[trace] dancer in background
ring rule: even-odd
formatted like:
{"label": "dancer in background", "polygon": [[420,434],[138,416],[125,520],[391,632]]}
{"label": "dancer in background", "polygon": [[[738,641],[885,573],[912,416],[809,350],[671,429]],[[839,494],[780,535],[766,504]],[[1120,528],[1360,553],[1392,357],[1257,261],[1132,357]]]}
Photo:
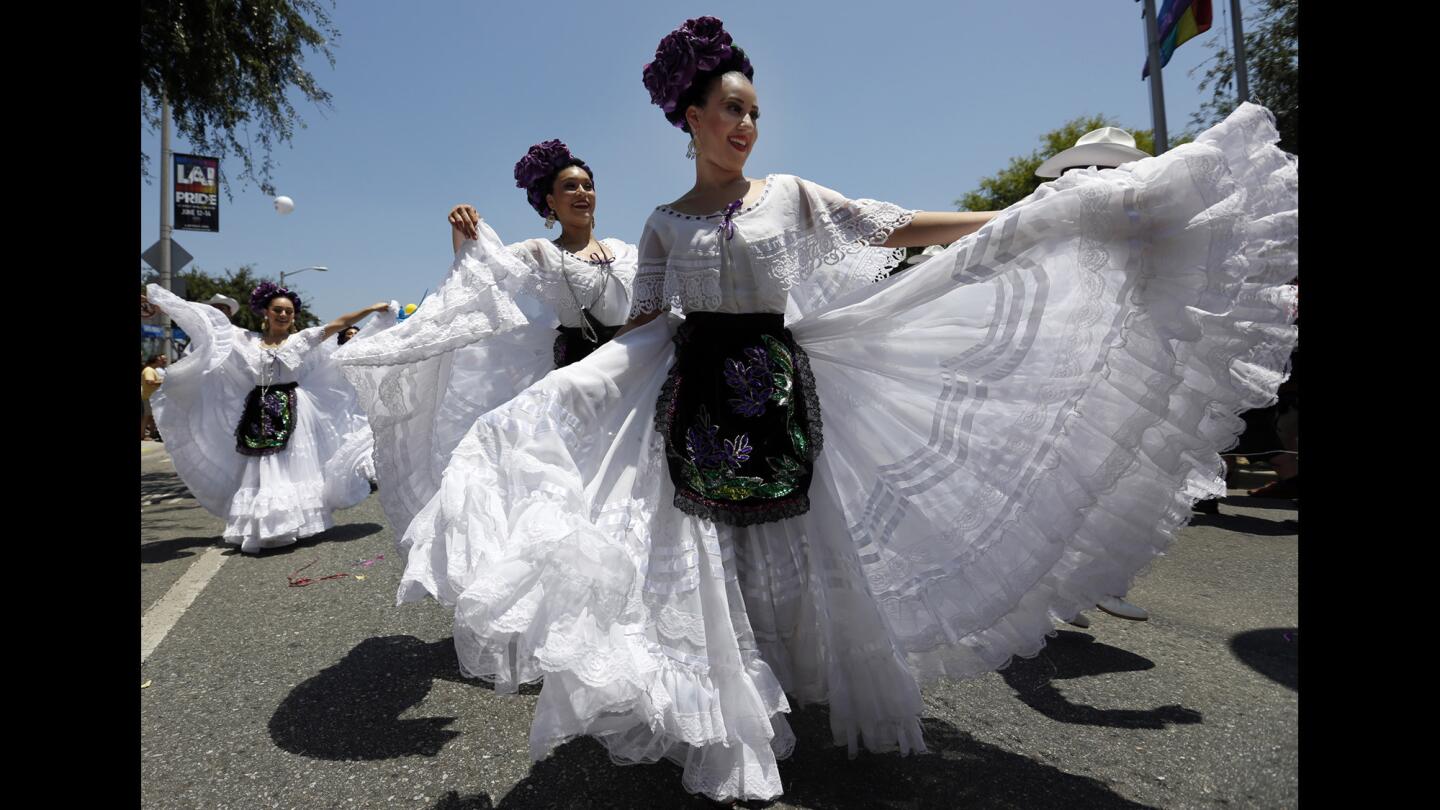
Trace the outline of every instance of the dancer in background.
{"label": "dancer in background", "polygon": [[357,463],[335,463],[336,453],[366,427],[353,405],[355,396],[333,359],[337,345],[328,339],[371,313],[389,311],[392,305],[380,303],[340,317],[325,325],[293,332],[302,301],[292,292],[267,281],[251,292],[250,307],[265,318],[263,332],[251,332],[232,325],[224,311],[208,304],[187,302],[153,283],[142,298],[142,310],[151,303],[167,313],[191,338],[192,351],[171,368],[162,392],[154,396],[153,411],[178,474],[202,506],[225,521],[224,540],[249,553],[288,544],[332,528],[332,511],[357,504],[369,494],[369,486]]}
{"label": "dancer in background", "polygon": [[[516,185],[548,228],[561,225],[557,239],[533,238],[505,246],[472,205],[455,205],[448,217],[456,257],[447,278],[414,314],[382,334],[357,339],[338,354],[345,373],[356,387],[374,433],[381,504],[397,539],[404,538],[413,517],[437,492],[441,475],[457,443],[478,416],[508,400],[555,368],[579,360],[610,339],[627,318],[636,266],[635,246],[618,239],[600,237],[594,228],[598,199],[593,170],[557,139],[534,144],[514,167]],[[431,595],[454,600],[449,581],[465,582],[469,568],[420,537],[404,539],[419,584],[402,596],[402,602]]]}

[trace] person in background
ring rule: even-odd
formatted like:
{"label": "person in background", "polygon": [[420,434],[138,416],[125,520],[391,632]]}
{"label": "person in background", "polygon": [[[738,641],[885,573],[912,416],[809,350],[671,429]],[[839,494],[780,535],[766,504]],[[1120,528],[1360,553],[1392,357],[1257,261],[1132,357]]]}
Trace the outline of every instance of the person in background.
{"label": "person in background", "polygon": [[157,354],[150,357],[142,368],[141,394],[142,410],[140,432],[140,438],[143,442],[153,434],[159,440],[159,435],[154,422],[153,414],[150,404],[150,399],[160,388],[163,382],[163,372],[168,362],[168,358],[162,354]]}
{"label": "person in background", "polygon": [[[225,313],[227,319],[233,321],[234,316],[239,312],[239,304],[235,299],[217,292],[208,300],[200,303],[207,304]],[[179,353],[180,358],[188,357],[196,346],[193,340],[186,343]]]}

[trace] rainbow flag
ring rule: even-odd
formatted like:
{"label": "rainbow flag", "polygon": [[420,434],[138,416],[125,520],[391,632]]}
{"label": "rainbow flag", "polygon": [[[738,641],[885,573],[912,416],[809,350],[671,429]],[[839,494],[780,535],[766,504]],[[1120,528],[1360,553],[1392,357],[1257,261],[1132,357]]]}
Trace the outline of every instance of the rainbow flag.
{"label": "rainbow flag", "polygon": [[[1210,29],[1212,21],[1212,9],[1210,0],[1165,0],[1158,13],[1158,28],[1161,63],[1162,67],[1168,64],[1175,49],[1180,45]],[[1142,71],[1142,79],[1147,78],[1149,73],[1148,57]]]}

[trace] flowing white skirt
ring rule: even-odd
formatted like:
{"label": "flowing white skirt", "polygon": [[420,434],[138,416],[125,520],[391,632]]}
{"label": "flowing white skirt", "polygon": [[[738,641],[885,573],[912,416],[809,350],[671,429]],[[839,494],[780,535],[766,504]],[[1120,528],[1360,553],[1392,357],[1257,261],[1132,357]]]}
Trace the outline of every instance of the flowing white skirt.
{"label": "flowing white skirt", "polygon": [[686,789],[716,798],[770,798],[782,792],[775,760],[791,750],[787,700],[828,702],[835,742],[874,751],[921,752],[919,681],[943,675],[973,677],[1039,651],[1052,627],[1051,614],[1068,615],[1117,592],[1165,548],[1197,499],[1223,493],[1223,452],[1243,428],[1238,412],[1273,402],[1295,341],[1296,164],[1277,149],[1268,113],[1250,104],[1194,143],[1114,170],[1071,172],[925,263],[807,314],[790,327],[811,361],[825,429],[806,516],[744,528],[717,525],[675,510],[660,436],[652,427],[657,397],[672,359],[675,316],[655,320],[553,374],[477,421],[458,444],[435,495],[410,524],[400,602],[430,595],[455,608],[455,642],[463,671],[506,688],[544,678],[530,743],[534,757],[579,734],[599,738],[618,762],[678,761]]}

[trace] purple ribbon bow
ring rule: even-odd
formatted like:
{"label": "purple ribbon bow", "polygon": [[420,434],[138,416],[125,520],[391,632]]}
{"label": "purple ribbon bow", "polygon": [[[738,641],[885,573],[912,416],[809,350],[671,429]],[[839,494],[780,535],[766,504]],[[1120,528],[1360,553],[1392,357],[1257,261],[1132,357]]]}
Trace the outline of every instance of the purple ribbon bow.
{"label": "purple ribbon bow", "polygon": [[742,199],[736,199],[724,208],[724,217],[717,230],[728,240],[733,238],[735,232],[732,219],[735,214],[740,208],[742,203]]}
{"label": "purple ribbon bow", "polygon": [[594,265],[599,265],[604,267],[606,271],[610,271],[615,257],[604,256],[595,252],[591,252],[588,257],[588,262]]}

